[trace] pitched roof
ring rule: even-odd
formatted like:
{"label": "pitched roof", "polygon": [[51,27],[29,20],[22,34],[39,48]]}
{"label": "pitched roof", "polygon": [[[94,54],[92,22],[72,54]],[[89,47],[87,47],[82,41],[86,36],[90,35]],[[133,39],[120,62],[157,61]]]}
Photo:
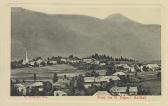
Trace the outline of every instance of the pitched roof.
{"label": "pitched roof", "polygon": [[103,81],[109,82],[110,79],[115,80],[119,80],[121,79],[117,76],[100,76],[96,77],[86,77],[84,78],[84,82],[105,82]]}
{"label": "pitched roof", "polygon": [[127,75],[123,72],[116,72],[112,75]]}
{"label": "pitched roof", "polygon": [[126,92],[127,88],[128,87],[113,87],[109,90],[112,92]]}
{"label": "pitched roof", "polygon": [[43,86],[43,83],[41,82],[36,82],[30,85],[31,86]]}
{"label": "pitched roof", "polygon": [[138,91],[137,87],[130,87],[129,90],[129,92],[137,92]]}

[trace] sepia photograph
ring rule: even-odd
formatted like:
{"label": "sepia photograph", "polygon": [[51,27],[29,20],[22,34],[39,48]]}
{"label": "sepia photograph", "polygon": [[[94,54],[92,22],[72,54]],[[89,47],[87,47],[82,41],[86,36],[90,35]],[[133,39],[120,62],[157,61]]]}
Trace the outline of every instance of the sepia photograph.
{"label": "sepia photograph", "polygon": [[99,6],[91,7],[87,7],[83,6],[79,7],[59,7],[53,6],[49,8],[46,8],[42,6],[27,6],[11,7],[11,57],[10,88],[10,96],[139,96],[161,96],[162,92],[161,87],[161,22],[161,9],[154,7],[149,8],[145,7],[134,7],[130,8],[126,7],[109,7],[111,6],[103,7]]}

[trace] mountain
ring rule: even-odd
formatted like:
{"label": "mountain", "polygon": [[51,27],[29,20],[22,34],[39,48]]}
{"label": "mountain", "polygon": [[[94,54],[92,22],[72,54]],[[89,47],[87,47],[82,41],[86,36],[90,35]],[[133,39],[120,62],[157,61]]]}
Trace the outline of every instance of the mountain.
{"label": "mountain", "polygon": [[96,53],[105,54],[117,57],[123,56],[133,58],[140,60],[160,60],[161,56],[161,25],[146,25],[135,22],[124,16],[120,14],[113,14],[104,19],[101,19],[89,16],[82,15],[78,15],[54,14],[54,15],[37,12],[16,7],[12,8],[11,17],[11,58],[14,59],[23,58],[25,53],[25,47],[28,51],[28,54],[30,58],[39,56],[43,57],[58,56],[58,55],[65,56],[72,54],[79,56],[87,56]]}

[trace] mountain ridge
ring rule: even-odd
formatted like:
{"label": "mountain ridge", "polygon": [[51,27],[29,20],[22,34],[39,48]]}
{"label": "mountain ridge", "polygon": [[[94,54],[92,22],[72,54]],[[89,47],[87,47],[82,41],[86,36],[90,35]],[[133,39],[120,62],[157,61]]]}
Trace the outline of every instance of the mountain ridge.
{"label": "mountain ridge", "polygon": [[68,55],[72,54],[80,56],[85,56],[90,55],[94,53],[99,53],[104,54],[111,55],[115,57],[123,56],[143,60],[147,59],[148,60],[156,60],[160,59],[160,25],[146,25],[142,24],[134,23],[134,21],[130,21],[126,23],[122,22],[114,22],[110,23],[105,20],[89,16],[81,15],[68,15],[60,14],[62,15],[52,14],[48,14],[26,10],[19,11],[19,7],[17,12],[12,12],[11,20],[12,18],[12,35],[11,33],[12,41],[12,52],[11,56],[12,59],[17,58],[24,58],[24,48],[28,49],[30,57],[42,56],[46,57],[58,55]]}

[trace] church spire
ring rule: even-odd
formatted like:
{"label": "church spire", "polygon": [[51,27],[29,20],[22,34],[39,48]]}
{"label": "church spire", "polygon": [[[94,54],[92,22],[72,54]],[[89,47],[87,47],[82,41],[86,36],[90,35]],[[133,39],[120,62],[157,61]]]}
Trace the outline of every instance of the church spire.
{"label": "church spire", "polygon": [[25,52],[26,52],[25,56],[27,57],[25,57],[25,61],[27,64],[29,60],[28,59],[27,49],[25,47]]}

